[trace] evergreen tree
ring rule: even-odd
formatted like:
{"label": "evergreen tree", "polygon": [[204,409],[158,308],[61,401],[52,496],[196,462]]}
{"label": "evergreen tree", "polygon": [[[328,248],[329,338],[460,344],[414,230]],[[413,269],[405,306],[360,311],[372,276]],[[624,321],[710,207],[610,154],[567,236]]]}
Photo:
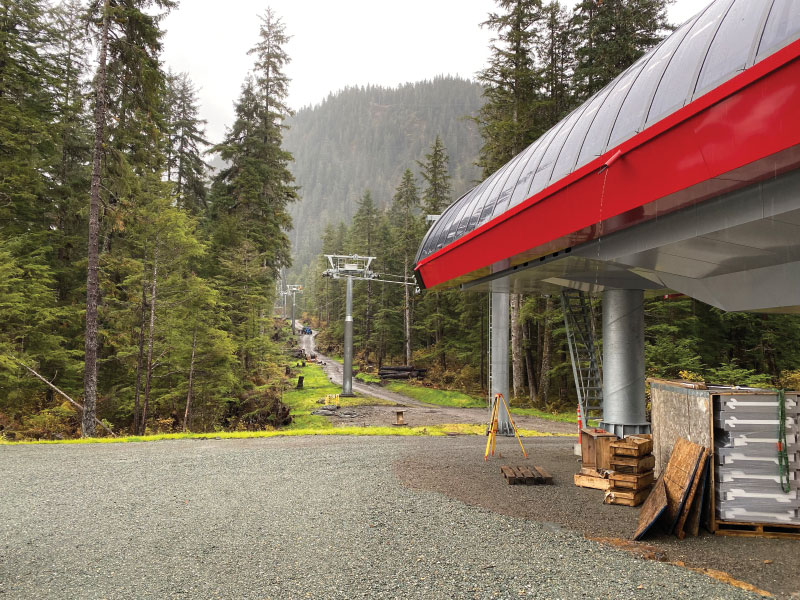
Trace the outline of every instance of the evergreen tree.
{"label": "evergreen tree", "polygon": [[476,120],[484,140],[479,162],[486,178],[541,135],[547,129],[537,119],[537,103],[540,98],[541,75],[535,63],[535,49],[538,38],[538,25],[543,17],[541,0],[496,0],[502,12],[490,14],[488,19],[481,25],[498,32],[493,42],[489,64],[478,76],[479,80],[485,87],[484,96],[485,102]]}
{"label": "evergreen tree", "polygon": [[210,143],[205,139],[204,126],[206,122],[199,118],[199,109],[196,89],[186,73],[174,74],[170,73],[167,79],[167,91],[165,95],[165,111],[168,120],[167,180],[174,183],[174,194],[178,206],[197,215],[206,209],[206,195],[205,174],[207,167],[202,158],[203,149]]}
{"label": "evergreen tree", "polygon": [[225,300],[232,306],[232,320],[242,366],[246,372],[263,367],[268,343],[264,335],[266,319],[274,297],[274,282],[281,268],[290,263],[289,242],[287,232],[292,225],[287,206],[298,198],[288,166],[293,156],[281,148],[283,121],[290,113],[285,103],[288,81],[282,70],[289,59],[283,48],[288,41],[283,23],[270,8],[261,19],[260,40],[250,52],[256,57],[253,74],[245,83],[236,106],[236,120],[221,144],[213,148],[230,165],[215,178],[211,204],[216,252],[219,259],[218,278],[226,295]]}
{"label": "evergreen tree", "polygon": [[572,21],[574,32],[576,63],[574,74],[575,99],[579,103],[587,99],[602,88],[647,51],[659,42],[669,28],[666,11],[670,0],[583,0],[575,6]]}
{"label": "evergreen tree", "polygon": [[439,135],[437,135],[429,153],[425,155],[425,163],[417,161],[422,170],[421,174],[426,184],[422,197],[423,210],[425,214],[438,215],[450,204],[452,193],[448,168],[448,155]]}

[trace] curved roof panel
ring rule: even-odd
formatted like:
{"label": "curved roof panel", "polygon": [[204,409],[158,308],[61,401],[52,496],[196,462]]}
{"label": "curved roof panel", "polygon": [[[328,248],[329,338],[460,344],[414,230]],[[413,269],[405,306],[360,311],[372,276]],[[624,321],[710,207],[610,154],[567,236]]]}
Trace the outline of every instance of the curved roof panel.
{"label": "curved roof panel", "polygon": [[715,0],[597,93],[487,179],[450,205],[428,232],[419,249],[417,263],[508,211],[654,124],[800,37],[800,11],[797,0]]}

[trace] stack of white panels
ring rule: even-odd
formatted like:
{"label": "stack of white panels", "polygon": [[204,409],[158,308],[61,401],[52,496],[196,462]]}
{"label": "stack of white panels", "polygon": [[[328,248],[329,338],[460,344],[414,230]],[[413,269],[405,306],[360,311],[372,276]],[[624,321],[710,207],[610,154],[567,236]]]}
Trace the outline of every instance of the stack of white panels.
{"label": "stack of white panels", "polygon": [[714,397],[716,518],[720,520],[759,523],[800,524],[800,410],[797,394],[788,392],[785,397],[785,417],[786,447],[789,463],[788,483],[789,491],[784,491],[779,466],[779,412],[778,393],[766,390],[756,392],[749,390],[741,395],[726,393]]}

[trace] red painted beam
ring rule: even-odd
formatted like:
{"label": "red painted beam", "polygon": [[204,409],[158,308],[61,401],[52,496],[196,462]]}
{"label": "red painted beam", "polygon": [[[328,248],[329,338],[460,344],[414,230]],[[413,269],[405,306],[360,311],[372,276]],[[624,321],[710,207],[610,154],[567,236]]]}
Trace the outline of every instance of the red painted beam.
{"label": "red painted beam", "polygon": [[[800,165],[800,153],[790,150],[800,145],[800,39],[772,55],[513,208],[419,262],[416,268],[427,288],[446,283],[455,284],[488,274],[491,265],[511,258],[511,267],[637,224]],[[604,163],[610,166],[598,174]]]}

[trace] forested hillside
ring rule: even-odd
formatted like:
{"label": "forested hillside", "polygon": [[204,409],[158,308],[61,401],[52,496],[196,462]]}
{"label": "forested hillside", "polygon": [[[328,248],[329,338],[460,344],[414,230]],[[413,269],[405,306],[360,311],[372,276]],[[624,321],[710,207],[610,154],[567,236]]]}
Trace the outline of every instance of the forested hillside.
{"label": "forested hillside", "polygon": [[319,105],[302,109],[286,122],[291,126],[284,136],[285,148],[294,154],[295,160],[291,169],[300,188],[301,200],[291,208],[294,225],[292,235],[294,265],[300,267],[311,262],[321,248],[320,230],[327,224],[352,220],[358,200],[366,189],[370,190],[376,206],[381,209],[388,206],[398,181],[407,167],[417,170],[415,161],[421,160],[436,136],[440,136],[449,153],[449,168],[454,193],[460,195],[473,185],[480,172],[474,165],[478,157],[480,138],[475,123],[468,117],[474,117],[482,104],[482,86],[477,83],[451,77],[439,77],[434,80],[407,84],[391,89],[373,86],[347,88],[331,95]]}
{"label": "forested hillside", "polygon": [[259,428],[271,422],[282,376],[276,367],[280,326],[272,318],[276,274],[289,262],[288,206],[297,196],[287,166],[292,156],[281,148],[282,121],[288,115],[283,22],[269,10],[262,15],[259,38],[252,40],[252,72],[243,85],[226,138],[214,149],[228,165],[209,184],[204,151],[207,147],[194,84],[187,75],[166,72],[161,61],[163,16],[177,5],[172,0],[66,1],[58,5],[44,0],[0,0],[0,331],[0,432],[20,437],[92,436],[102,428],[122,432]]}

